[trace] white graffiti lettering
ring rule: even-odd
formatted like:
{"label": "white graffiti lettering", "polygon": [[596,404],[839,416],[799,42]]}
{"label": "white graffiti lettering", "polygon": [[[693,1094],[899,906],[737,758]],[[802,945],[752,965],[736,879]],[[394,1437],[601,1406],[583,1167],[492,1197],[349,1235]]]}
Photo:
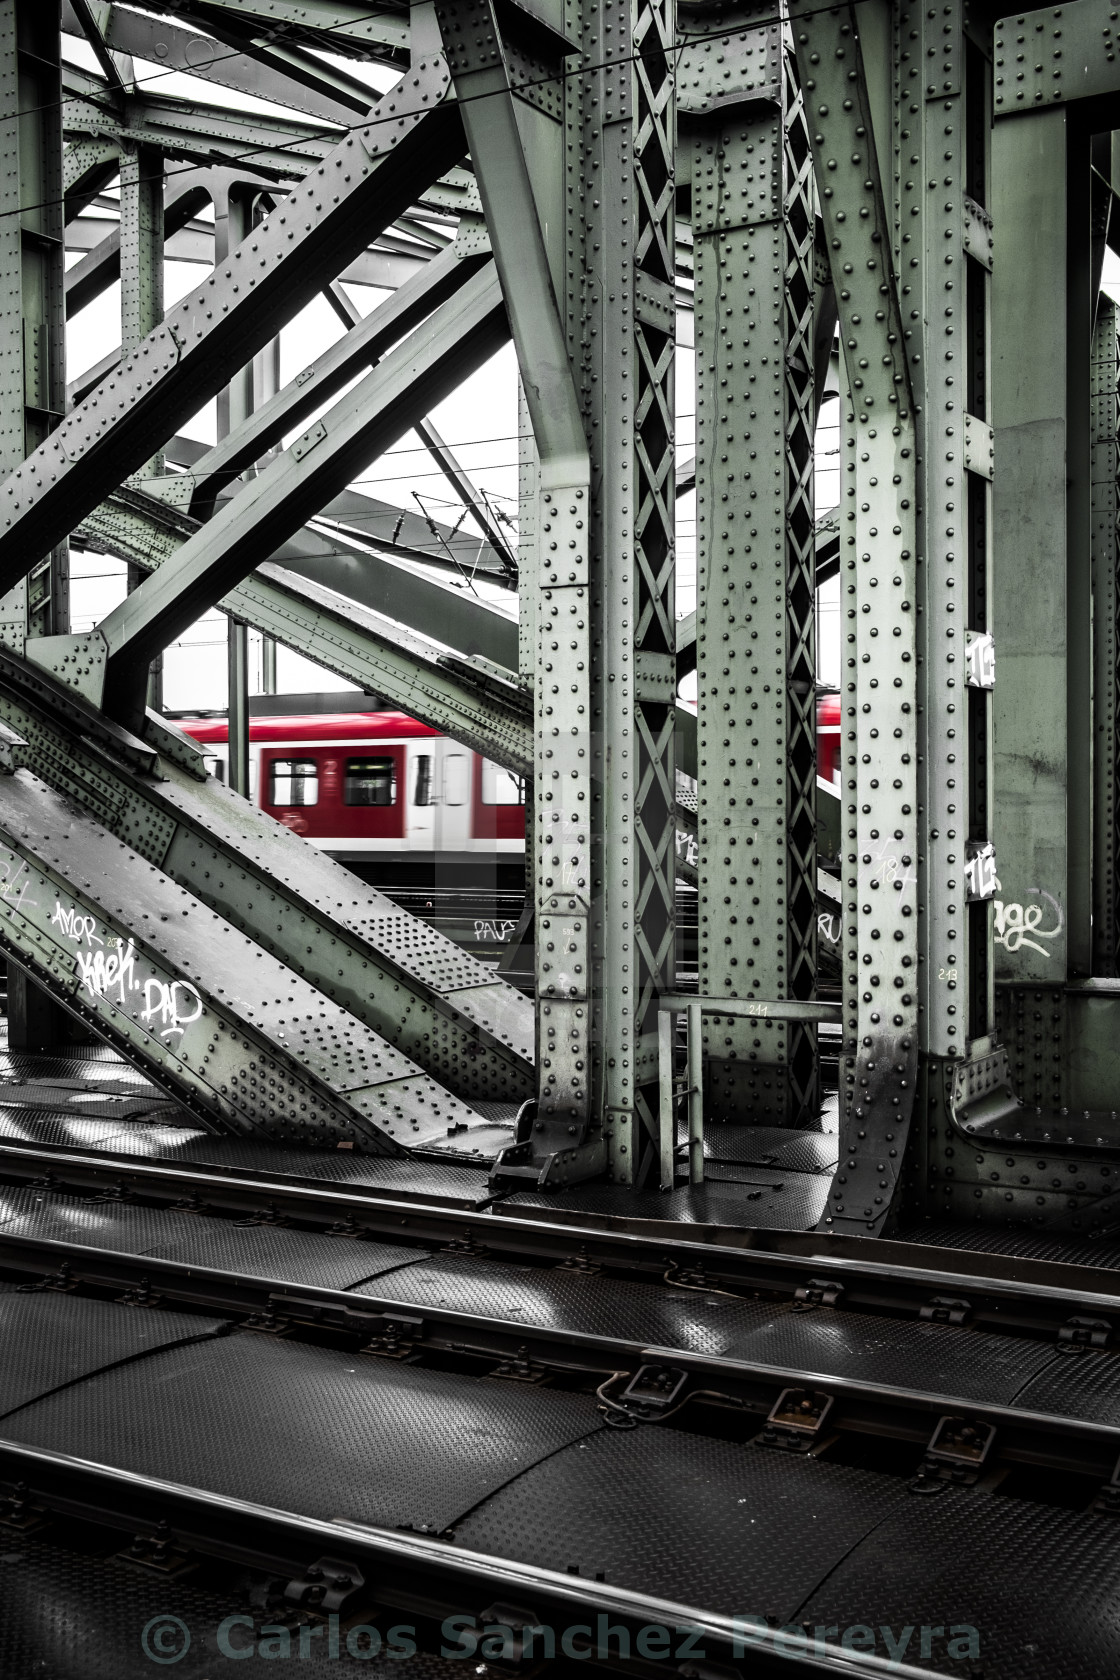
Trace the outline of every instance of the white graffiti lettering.
{"label": "white graffiti lettering", "polygon": [[509,936],[517,926],[516,921],[498,921],[476,920],[474,924],[475,938],[481,942],[508,942]]}
{"label": "white graffiti lettering", "polygon": [[1050,928],[1041,927],[1045,912],[1042,903],[1024,905],[1020,902],[994,901],[995,927],[994,940],[1012,954],[1025,945],[1048,959],[1054,954],[1037,940],[1055,940],[1064,931],[1064,914],[1058,899],[1042,888],[1027,888],[1029,894],[1046,900],[1053,910],[1057,924]]}
{"label": "white graffiti lettering", "polygon": [[140,1018],[146,1024],[155,1023],[161,1026],[160,1036],[165,1039],[175,1034],[182,1035],[186,1028],[201,1016],[203,1009],[201,997],[193,985],[183,981],[166,982],[152,976],[144,984],[145,1007]]}
{"label": "white graffiti lettering", "polygon": [[698,866],[698,837],[694,834],[685,830],[677,829],[675,837],[676,854],[678,859],[683,856],[688,865],[694,867]]}
{"label": "white graffiti lettering", "polygon": [[838,944],[842,934],[842,918],[839,912],[819,912],[818,917],[818,930],[821,937],[829,944]]}
{"label": "white graffiti lettering", "polygon": [[128,1000],[128,994],[140,990],[140,983],[135,976],[135,941],[130,938],[124,948],[114,952],[80,950],[76,952],[81,984],[91,999],[108,998],[115,990],[117,1002],[123,1005]]}
{"label": "white graffiti lettering", "polygon": [[[31,882],[28,864],[10,853],[0,863],[0,897],[7,899],[15,899],[14,907],[17,911],[22,909],[25,903],[30,907],[37,908],[39,902],[25,897]],[[18,863],[13,875],[13,867]]]}
{"label": "white graffiti lettering", "polygon": [[83,938],[88,946],[105,943],[95,934],[96,920],[92,915],[86,915],[73,908],[65,908],[56,900],[54,913],[51,918],[51,925],[59,927],[63,937],[81,945]]}
{"label": "white graffiti lettering", "polygon": [[865,864],[870,862],[875,866],[863,877],[868,885],[884,884],[894,886],[903,891],[908,887],[917,884],[917,876],[910,870],[908,857],[900,857],[888,851],[888,842],[883,842],[878,851],[867,855],[864,860]]}

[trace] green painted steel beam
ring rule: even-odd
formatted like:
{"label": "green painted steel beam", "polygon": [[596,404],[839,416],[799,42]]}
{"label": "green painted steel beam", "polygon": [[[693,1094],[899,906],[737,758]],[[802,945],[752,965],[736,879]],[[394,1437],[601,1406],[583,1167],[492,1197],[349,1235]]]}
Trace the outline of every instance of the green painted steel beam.
{"label": "green painted steel beam", "polygon": [[[293,533],[335,493],[489,356],[505,335],[504,308],[493,271],[484,269],[284,452],[269,462],[221,511],[182,545],[176,555],[103,621],[95,635],[103,662],[103,691],[108,709],[129,708],[137,661],[145,662],[252,569],[262,551],[267,553]],[[40,659],[68,658],[67,650],[43,644],[35,651]]]}
{"label": "green painted steel beam", "polygon": [[[208,42],[193,31],[183,30],[165,18],[152,17],[116,4],[108,7],[103,36],[109,49],[186,73],[195,78],[258,99],[264,99],[336,125],[352,122],[353,111],[328,94],[314,91],[258,62],[215,42]],[[63,6],[63,29],[75,32]]]}
{"label": "green painted steel beam", "polygon": [[23,739],[18,762],[75,803],[150,864],[197,897],[273,958],[289,963],[334,1008],[351,1013],[459,1098],[517,1102],[531,1092],[533,1032],[531,1005],[489,970],[358,879],[347,869],[203,772],[197,748],[180,758],[136,741],[133,746],[70,691],[60,690],[41,672],[0,653],[0,720]]}
{"label": "green painted steel beam", "polygon": [[840,522],[844,589],[842,682],[844,734],[843,872],[845,886],[844,1045],[841,1147],[855,1163],[832,1188],[825,1217],[826,1227],[879,1231],[897,1202],[918,1069],[918,964],[920,945],[916,861],[919,852],[916,627],[916,441],[908,346],[919,348],[903,323],[892,258],[892,219],[888,213],[880,155],[890,135],[877,135],[855,7],[842,5],[822,12],[804,0],[793,0],[791,22],[838,312],[842,351],[854,418],[842,459]]}
{"label": "green painted steel beam", "polygon": [[1120,127],[1120,21],[1110,0],[1077,0],[1073,3],[1002,17],[994,27],[994,119],[1047,110],[1070,103],[1097,102],[1096,125],[1099,129]]}
{"label": "green painted steel beam", "polygon": [[17,770],[6,782],[0,817],[0,864],[10,889],[0,901],[0,945],[54,998],[80,1017],[211,1131],[326,1149],[343,1143],[363,1152],[395,1155],[415,1145],[446,1144],[449,1127],[479,1125],[480,1117],[349,1012],[331,1003],[314,986],[128,845],[25,770]]}
{"label": "green painted steel beam", "polygon": [[191,464],[180,484],[172,486],[181,497],[189,492],[188,510],[203,518],[223,488],[277,445],[307,417],[357,375],[375,365],[391,347],[419,325],[427,315],[453,298],[487,261],[488,241],[483,232],[465,230],[462,240],[432,260],[306,368]]}
{"label": "green painted steel beam", "polygon": [[416,67],[383,101],[377,117],[348,137],[201,286],[170,311],[165,321],[84,404],[72,412],[18,471],[0,485],[0,588],[20,580],[31,558],[56,542],[226,381],[232,357],[241,364],[266,343],[281,325],[419,196],[424,186],[447,171],[462,152],[461,126],[455,109],[446,103],[448,79],[442,60]]}
{"label": "green painted steel beam", "polygon": [[301,179],[330,153],[347,131],[266,116],[248,115],[198,101],[187,102],[154,92],[130,91],[118,99],[101,78],[67,64],[63,75],[63,126],[68,138],[85,136],[118,141],[126,134],[134,143],[152,145],[172,157],[206,166],[235,167],[248,180],[281,184]]}

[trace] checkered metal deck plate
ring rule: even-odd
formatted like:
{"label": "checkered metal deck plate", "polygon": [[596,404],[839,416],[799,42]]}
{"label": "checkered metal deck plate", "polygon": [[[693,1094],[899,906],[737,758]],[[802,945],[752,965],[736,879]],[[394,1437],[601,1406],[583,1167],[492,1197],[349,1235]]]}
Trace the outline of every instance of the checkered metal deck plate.
{"label": "checkered metal deck plate", "polygon": [[[220,1328],[219,1321],[198,1316],[150,1309],[137,1310],[109,1301],[91,1300],[52,1291],[30,1293],[14,1290],[0,1294],[0,1415],[9,1414],[64,1386],[122,1361],[200,1337],[209,1337]],[[4,1427],[18,1428],[17,1417],[11,1417]],[[60,1442],[58,1450],[73,1451],[73,1447]]]}
{"label": "checkered metal deck plate", "polygon": [[456,1544],[564,1572],[575,1569],[588,1578],[601,1572],[609,1584],[650,1593],[674,1603],[734,1615],[776,1616],[783,1622],[868,1531],[907,1499],[904,1484],[893,1478],[820,1461],[688,1435],[669,1427],[641,1427],[629,1432],[610,1430],[546,1459],[456,1525]]}
{"label": "checkered metal deck plate", "polygon": [[[891,1657],[882,1630],[891,1630],[899,1660],[969,1680],[1113,1680],[1120,1667],[1120,1528],[1114,1520],[971,1490],[949,1490],[930,1500],[910,1496],[843,1560],[824,1584],[796,1608],[796,1617],[812,1626],[865,1627],[872,1631],[878,1656]],[[977,1652],[970,1653],[967,1633],[958,1635],[958,1655],[950,1655],[949,1628],[975,1629]],[[926,1656],[922,1655],[922,1628],[927,1629]],[[905,1647],[898,1650],[907,1628],[912,1631]]]}
{"label": "checkered metal deck plate", "polygon": [[322,1519],[341,1516],[373,1524],[438,1532],[540,1459],[601,1427],[593,1398],[433,1370],[240,1331],[216,1341],[159,1354],[106,1372],[24,1410],[6,1424],[6,1433],[16,1440]]}

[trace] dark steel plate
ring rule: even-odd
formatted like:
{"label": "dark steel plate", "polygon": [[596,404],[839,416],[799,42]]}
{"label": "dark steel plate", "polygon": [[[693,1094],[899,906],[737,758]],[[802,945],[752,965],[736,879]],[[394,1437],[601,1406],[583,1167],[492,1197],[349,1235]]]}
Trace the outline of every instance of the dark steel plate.
{"label": "dark steel plate", "polygon": [[1114,1425],[1120,1424],[1120,1357],[1115,1352],[1090,1350],[1080,1354],[1070,1355],[1055,1354],[1050,1364],[1038,1373],[1017,1396],[1016,1404],[1024,1408]]}
{"label": "dark steel plate", "polygon": [[[228,1659],[220,1650],[216,1631],[227,1617],[248,1615],[246,1596],[238,1594],[232,1579],[226,1595],[200,1588],[192,1578],[167,1580],[109,1557],[82,1554],[33,1538],[0,1538],[0,1672],[6,1680],[148,1680],[164,1671],[182,1680],[210,1680],[218,1675],[267,1677],[275,1674],[286,1647],[275,1635],[276,1616],[258,1611],[254,1628],[239,1622],[226,1633],[238,1656]],[[278,1670],[330,1680],[335,1676],[366,1675],[371,1680],[464,1680],[464,1663],[416,1654],[403,1661],[380,1656],[367,1660],[346,1657],[343,1632],[339,1657],[330,1656],[325,1629],[306,1635],[306,1653],[300,1652],[298,1632],[291,1636],[290,1659]],[[261,1655],[261,1624],[274,1626],[272,1640],[266,1634]]]}
{"label": "dark steel plate", "polygon": [[315,1517],[343,1516],[373,1524],[443,1531],[463,1513],[539,1460],[600,1427],[594,1398],[416,1367],[241,1331],[213,1342],[167,1352],[104,1373],[28,1408],[4,1426],[10,1438]]}
{"label": "dark steel plate", "polygon": [[772,1313],[769,1323],[736,1343],[729,1352],[744,1359],[821,1374],[999,1404],[1011,1404],[1025,1383],[1055,1357],[1052,1345],[966,1328],[825,1308],[799,1313],[784,1308]]}
{"label": "dark steel plate", "polygon": [[226,1272],[265,1278],[281,1283],[347,1291],[358,1283],[426,1258],[426,1252],[397,1245],[349,1239],[267,1227],[239,1227],[230,1221],[187,1216],[188,1229],[174,1241],[160,1243],[145,1251],[153,1256]]}
{"label": "dark steel plate", "polygon": [[1110,1238],[1058,1234],[1003,1227],[988,1227],[931,1222],[900,1232],[895,1240],[983,1253],[1002,1254],[1022,1258],[1114,1269],[1120,1269],[1120,1243]]}
{"label": "dark steel plate", "polygon": [[[51,1291],[32,1293],[14,1291],[0,1294],[0,1415],[7,1414],[62,1386],[121,1361],[215,1332],[221,1323],[214,1319],[151,1309],[134,1309],[108,1301],[91,1300]],[[75,1450],[64,1442],[58,1442],[61,1451]],[[11,1428],[18,1428],[18,1420],[11,1419]]]}
{"label": "dark steel plate", "polygon": [[719,1356],[770,1319],[772,1307],[654,1283],[631,1282],[556,1268],[528,1267],[464,1258],[438,1256],[359,1289],[358,1293],[383,1294],[421,1306],[439,1306],[478,1313],[529,1326],[551,1327]]}
{"label": "dark steel plate", "polygon": [[[910,1496],[851,1554],[796,1614],[812,1626],[868,1627],[875,1636],[874,1651],[882,1658],[891,1655],[882,1630],[891,1630],[897,1651],[906,1628],[914,1629],[899,1659],[971,1680],[982,1674],[985,1680],[1114,1680],[1120,1669],[1120,1526],[1113,1520],[970,1490],[951,1489],[930,1500]],[[964,1655],[947,1659],[948,1639],[930,1634],[926,1659],[921,1656],[921,1630],[955,1626],[977,1629],[979,1657]]]}
{"label": "dark steel plate", "polygon": [[276,1282],[342,1290],[387,1271],[427,1258],[427,1251],[394,1244],[334,1238],[320,1234],[265,1226],[240,1226],[232,1220],[117,1202],[103,1203],[39,1190],[0,1191],[0,1234],[25,1235],[140,1255],[149,1255],[230,1273],[267,1278]]}
{"label": "dark steel plate", "polygon": [[782,1622],[869,1530],[908,1496],[898,1479],[756,1447],[735,1445],[644,1425],[630,1432],[606,1431],[553,1456],[497,1494],[456,1526],[456,1545],[566,1572],[577,1568],[586,1577],[601,1572],[609,1584],[650,1593],[675,1603],[726,1614],[776,1615]]}
{"label": "dark steel plate", "polygon": [[773,1229],[812,1230],[823,1212],[830,1181],[825,1175],[755,1169],[752,1184],[709,1181],[698,1187],[682,1186],[671,1192],[646,1191],[637,1193],[622,1185],[588,1184],[549,1194],[534,1191],[518,1192],[509,1199],[515,1205],[581,1211],[598,1215],[619,1215],[629,1218]]}

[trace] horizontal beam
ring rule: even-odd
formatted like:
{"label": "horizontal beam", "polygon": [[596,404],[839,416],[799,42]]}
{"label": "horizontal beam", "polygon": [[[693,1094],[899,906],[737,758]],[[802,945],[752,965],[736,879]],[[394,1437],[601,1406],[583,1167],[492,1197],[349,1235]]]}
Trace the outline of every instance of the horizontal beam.
{"label": "horizontal beam", "polygon": [[457,111],[447,103],[448,77],[442,59],[422,64],[382,101],[375,119],[353,133],[247,237],[201,287],[169,311],[163,323],[130,354],[119,370],[68,416],[0,488],[0,592],[11,587],[123,479],[136,470],[194,412],[330,279],[417,199],[424,186],[446,172],[460,157],[464,141]]}
{"label": "horizontal beam", "polygon": [[241,171],[249,182],[259,177],[271,183],[298,180],[327,157],[346,131],[341,128],[328,129],[287,119],[243,114],[201,102],[136,91],[112,97],[108,85],[90,73],[64,66],[63,130],[67,137],[90,136],[157,147],[167,155],[205,165],[224,165]]}
{"label": "horizontal beam", "polygon": [[1096,100],[1104,103],[1100,119],[1093,125],[1101,130],[1120,127],[1120,27],[1115,6],[1107,0],[1076,0],[1075,4],[1044,8],[999,19],[994,32],[994,118],[1050,108],[1055,105]]}
{"label": "horizontal beam", "polygon": [[664,994],[659,998],[658,1007],[663,1012],[676,1013],[699,1007],[704,1013],[745,1018],[759,1018],[782,1022],[842,1022],[842,1008],[840,1004],[790,1001],[766,1001],[700,996],[685,994]]}

